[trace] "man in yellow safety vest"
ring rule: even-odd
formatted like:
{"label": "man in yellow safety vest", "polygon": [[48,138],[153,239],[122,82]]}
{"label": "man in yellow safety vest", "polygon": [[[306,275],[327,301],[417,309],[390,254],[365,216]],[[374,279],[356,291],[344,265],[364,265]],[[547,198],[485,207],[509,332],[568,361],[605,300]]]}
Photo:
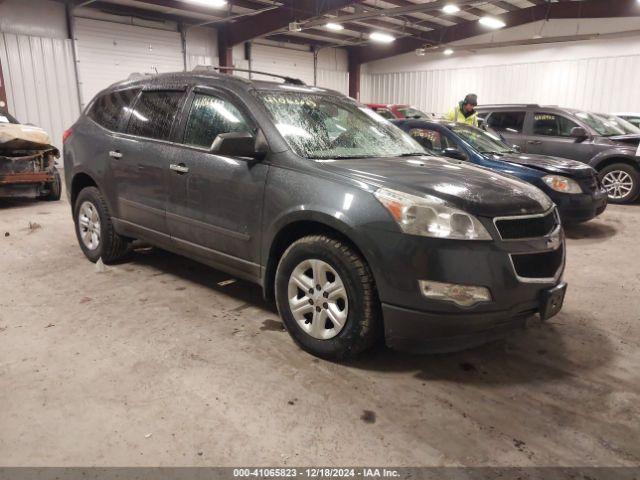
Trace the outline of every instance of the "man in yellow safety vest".
{"label": "man in yellow safety vest", "polygon": [[445,119],[453,122],[462,123],[474,126],[478,126],[478,118],[475,109],[478,103],[476,94],[467,94],[463,101],[459,102],[458,105],[445,116]]}

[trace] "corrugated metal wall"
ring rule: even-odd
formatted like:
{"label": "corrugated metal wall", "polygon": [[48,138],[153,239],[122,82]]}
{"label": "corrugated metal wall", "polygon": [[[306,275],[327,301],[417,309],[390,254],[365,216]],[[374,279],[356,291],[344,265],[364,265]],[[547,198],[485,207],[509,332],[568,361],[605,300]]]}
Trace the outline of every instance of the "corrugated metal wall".
{"label": "corrugated metal wall", "polygon": [[477,92],[482,103],[529,103],[552,104],[603,112],[609,112],[629,109],[631,105],[640,106],[640,90],[637,85],[640,74],[640,55],[607,57],[528,63],[394,73],[363,74],[361,97],[364,102],[410,103],[426,111],[440,113],[447,111],[467,92]]}
{"label": "corrugated metal wall", "polygon": [[127,78],[133,72],[145,73],[182,71],[184,67],[181,38],[178,32],[83,18],[75,18],[76,45],[78,57],[78,67],[81,87],[82,105],[86,105],[97,92],[111,84]]}
{"label": "corrugated metal wall", "polygon": [[349,77],[348,72],[344,71],[335,70],[317,69],[317,85],[323,87],[335,90],[347,95],[348,95],[348,81]]}
{"label": "corrugated metal wall", "polygon": [[0,56],[7,93],[9,110],[23,123],[31,123],[47,130],[54,145],[61,147],[62,132],[76,120],[79,111],[71,41],[62,39],[0,33]]}

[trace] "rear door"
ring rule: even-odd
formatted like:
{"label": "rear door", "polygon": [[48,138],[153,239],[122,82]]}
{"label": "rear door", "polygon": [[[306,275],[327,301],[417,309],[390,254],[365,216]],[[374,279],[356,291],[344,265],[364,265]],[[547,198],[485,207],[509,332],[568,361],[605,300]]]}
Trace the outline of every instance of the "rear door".
{"label": "rear door", "polygon": [[500,134],[508,145],[515,145],[524,150],[526,143],[524,132],[524,127],[526,115],[526,110],[511,110],[509,111],[495,111],[486,116],[486,125]]}
{"label": "rear door", "polygon": [[168,237],[168,229],[166,223],[166,205],[168,193],[168,172],[174,150],[171,140],[172,132],[177,114],[186,96],[186,88],[180,87],[173,89],[164,89],[147,88],[142,91],[129,111],[124,132],[114,137],[114,147],[111,152],[114,181],[117,186],[117,196],[121,220],[142,229],[150,236]]}
{"label": "rear door", "polygon": [[571,130],[576,127],[584,127],[566,115],[541,109],[530,112],[527,124],[529,133],[526,144],[526,153],[555,156],[583,161],[588,161],[593,155],[593,147],[591,141],[581,141],[571,136]]}
{"label": "rear door", "polygon": [[170,190],[167,215],[172,240],[178,248],[187,249],[194,253],[252,275],[258,272],[260,232],[263,197],[268,167],[265,163],[239,158],[212,154],[209,149],[218,134],[233,132],[250,132],[255,135],[257,131],[256,124],[247,109],[238,98],[227,92],[212,88],[195,88],[185,106],[180,129],[180,143],[169,181]]}

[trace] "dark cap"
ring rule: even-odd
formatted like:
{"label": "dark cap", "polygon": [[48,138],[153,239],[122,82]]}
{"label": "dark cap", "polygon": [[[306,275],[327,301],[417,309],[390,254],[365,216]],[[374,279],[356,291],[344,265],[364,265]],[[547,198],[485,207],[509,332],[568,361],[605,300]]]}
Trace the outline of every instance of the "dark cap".
{"label": "dark cap", "polygon": [[474,106],[476,106],[478,105],[477,96],[476,94],[467,94],[464,100],[463,104],[470,104]]}

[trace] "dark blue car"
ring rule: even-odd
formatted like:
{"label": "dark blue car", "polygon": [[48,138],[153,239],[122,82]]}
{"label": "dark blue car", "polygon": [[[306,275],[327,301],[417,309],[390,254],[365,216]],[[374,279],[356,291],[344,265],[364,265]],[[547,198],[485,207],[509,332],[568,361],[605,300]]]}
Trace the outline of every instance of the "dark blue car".
{"label": "dark blue car", "polygon": [[541,155],[523,154],[502,142],[498,136],[478,128],[458,123],[412,119],[392,121],[398,127],[407,132],[424,147],[438,155],[471,162],[477,165],[515,176],[536,186],[546,193],[556,203],[562,219],[566,223],[577,223],[587,221],[599,215],[605,210],[607,203],[607,193],[600,183],[596,171],[591,167],[583,163],[571,160]]}

